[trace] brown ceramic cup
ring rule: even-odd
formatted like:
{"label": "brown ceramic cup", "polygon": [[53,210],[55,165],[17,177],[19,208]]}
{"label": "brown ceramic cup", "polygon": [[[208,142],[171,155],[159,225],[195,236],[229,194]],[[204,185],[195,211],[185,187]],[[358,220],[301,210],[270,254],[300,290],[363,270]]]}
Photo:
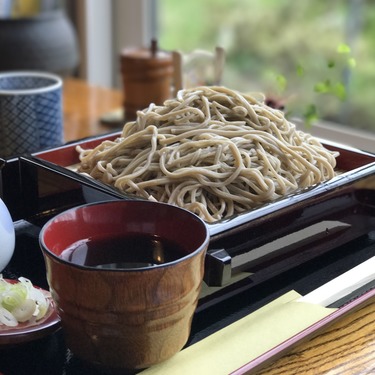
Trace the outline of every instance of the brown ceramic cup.
{"label": "brown ceramic cup", "polygon": [[[68,210],[56,216],[44,225],[40,234],[40,244],[45,259],[48,283],[59,313],[67,345],[76,356],[91,364],[106,370],[115,372],[145,368],[167,359],[183,348],[189,336],[192,319],[197,303],[204,272],[204,260],[209,241],[209,233],[203,221],[195,215],[183,209],[166,204],[146,201],[112,201],[85,205]],[[85,239],[106,238],[114,245],[119,235],[156,236],[179,248],[182,252],[177,258],[158,265],[144,264],[142,259],[136,259],[135,267],[126,257],[125,268],[109,268],[114,265],[95,266],[75,263],[77,259],[82,261],[82,254],[75,259],[71,255],[76,252],[74,244]],[[141,240],[134,248],[125,246],[120,252],[142,253]],[[86,254],[86,258],[98,249],[90,249]],[[112,262],[118,265],[120,261],[117,257]]]}

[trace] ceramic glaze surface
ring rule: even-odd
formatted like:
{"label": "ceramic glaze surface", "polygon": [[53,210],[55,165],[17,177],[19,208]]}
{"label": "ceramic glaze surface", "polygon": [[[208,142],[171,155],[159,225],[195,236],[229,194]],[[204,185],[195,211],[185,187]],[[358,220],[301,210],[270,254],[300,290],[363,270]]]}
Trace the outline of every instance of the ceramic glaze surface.
{"label": "ceramic glaze surface", "polygon": [[6,267],[10,260],[13,254],[15,245],[15,233],[12,219],[8,210],[3,201],[0,198],[0,272]]}
{"label": "ceramic glaze surface", "polygon": [[62,81],[60,77],[56,75],[40,72],[5,72],[0,74],[0,157],[6,157],[33,152],[52,147],[61,145],[63,141],[62,98]]}
{"label": "ceramic glaze surface", "polygon": [[[57,74],[64,77],[72,74],[79,63],[79,49],[76,31],[69,18],[63,10],[50,7],[51,2],[56,5],[64,2],[52,0],[54,1],[40,1],[36,2],[28,1],[22,6],[16,1],[5,1],[7,5],[1,6],[0,39],[0,71],[23,70],[36,70],[50,72]],[[33,6],[29,7],[31,3],[38,3],[33,10]],[[42,7],[49,2],[48,10]],[[21,9],[27,13],[20,13]]]}

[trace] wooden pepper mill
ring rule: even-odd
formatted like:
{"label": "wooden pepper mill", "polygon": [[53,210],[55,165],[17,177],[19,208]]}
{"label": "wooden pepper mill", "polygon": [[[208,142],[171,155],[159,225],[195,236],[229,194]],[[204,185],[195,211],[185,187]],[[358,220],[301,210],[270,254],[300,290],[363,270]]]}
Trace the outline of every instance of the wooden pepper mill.
{"label": "wooden pepper mill", "polygon": [[153,40],[150,48],[128,48],[123,50],[120,56],[121,64],[121,71],[123,83],[124,95],[124,111],[126,121],[131,121],[135,119],[137,111],[145,109],[152,103],[158,105],[162,105],[166,99],[171,98],[171,93],[173,70],[173,61],[172,54],[164,51],[158,50],[157,42]]}

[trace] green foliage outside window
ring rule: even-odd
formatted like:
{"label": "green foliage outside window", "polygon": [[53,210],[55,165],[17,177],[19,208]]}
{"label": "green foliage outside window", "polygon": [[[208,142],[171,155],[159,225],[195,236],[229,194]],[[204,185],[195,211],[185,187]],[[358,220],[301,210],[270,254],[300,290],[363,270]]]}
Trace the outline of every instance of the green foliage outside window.
{"label": "green foliage outside window", "polygon": [[287,110],[298,116],[306,116],[312,121],[316,117],[322,118],[352,127],[375,131],[375,107],[373,103],[373,83],[375,79],[375,8],[371,0],[301,0],[297,1],[283,0],[191,0],[187,1],[159,0],[159,42],[163,49],[189,51],[199,48],[213,50],[217,44],[226,48],[227,56],[223,85],[245,92],[260,91],[268,95],[282,99],[285,103]]}

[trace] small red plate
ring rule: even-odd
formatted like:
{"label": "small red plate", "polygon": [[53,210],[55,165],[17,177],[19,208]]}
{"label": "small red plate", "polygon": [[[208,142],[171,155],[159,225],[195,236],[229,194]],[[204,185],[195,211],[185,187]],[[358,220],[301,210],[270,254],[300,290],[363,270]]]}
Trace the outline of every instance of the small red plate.
{"label": "small red plate", "polygon": [[[7,345],[13,345],[32,341],[53,333],[60,328],[60,319],[58,315],[53,301],[50,292],[40,288],[39,289],[43,292],[49,302],[49,306],[47,312],[43,318],[37,321],[20,323],[15,327],[9,327],[4,325],[0,325],[0,346]],[[4,279],[8,282],[13,283],[17,283],[17,280]]]}

